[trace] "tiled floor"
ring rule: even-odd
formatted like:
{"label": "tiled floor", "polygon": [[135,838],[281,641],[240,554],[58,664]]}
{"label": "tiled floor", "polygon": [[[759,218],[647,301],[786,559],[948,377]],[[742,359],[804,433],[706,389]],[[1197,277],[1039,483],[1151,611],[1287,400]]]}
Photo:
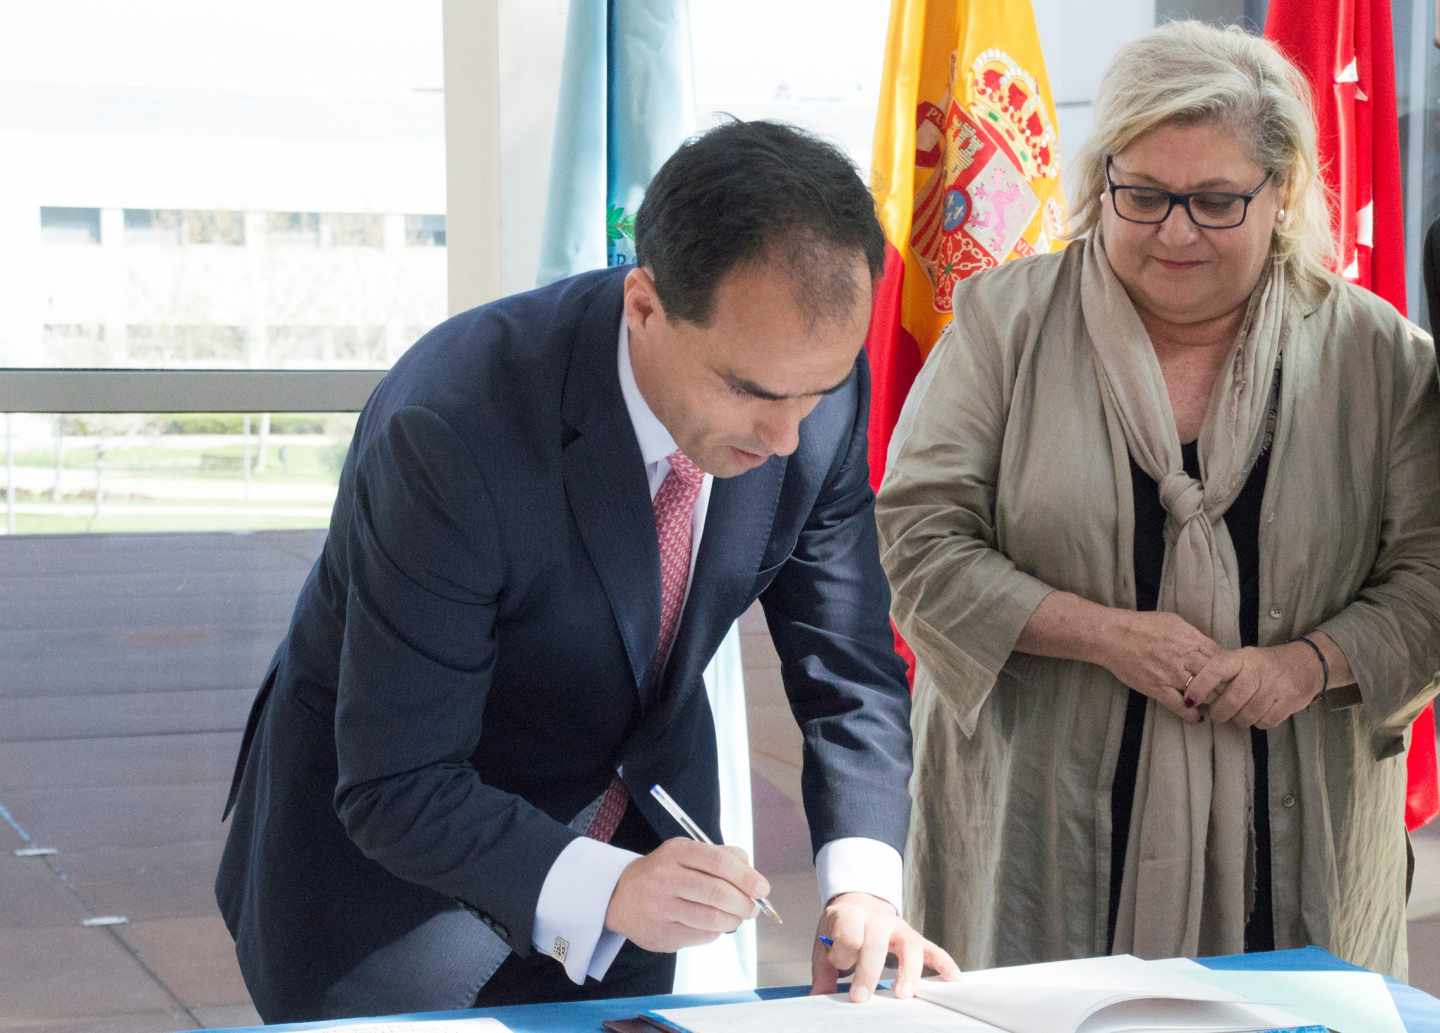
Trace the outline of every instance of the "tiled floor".
{"label": "tiled floor", "polygon": [[[253,687],[282,631],[295,595],[320,541],[315,533],[0,540],[0,705],[0,1033],[148,1033],[257,1023],[210,892],[222,837],[218,814]],[[799,736],[784,700],[776,658],[759,615],[752,611],[742,622],[751,739],[757,864],[772,879],[774,903],[789,919],[785,926],[760,925],[760,978],[768,985],[805,983],[817,898],[799,795]],[[1412,910],[1412,982],[1440,993],[1440,832],[1439,828],[1416,838],[1419,868]],[[86,928],[85,918],[124,915],[127,924]],[[53,846],[53,856],[18,857],[16,849]]]}
{"label": "tiled floor", "polygon": [[[0,541],[0,577],[9,589],[0,600],[0,1011],[3,1033],[146,1033],[257,1022],[210,892],[224,831],[218,817],[243,722],[260,670],[280,636],[296,592],[320,540],[314,533],[13,539]],[[96,916],[124,916],[126,924],[86,928],[81,922]],[[53,856],[17,857],[16,848],[55,847]]]}

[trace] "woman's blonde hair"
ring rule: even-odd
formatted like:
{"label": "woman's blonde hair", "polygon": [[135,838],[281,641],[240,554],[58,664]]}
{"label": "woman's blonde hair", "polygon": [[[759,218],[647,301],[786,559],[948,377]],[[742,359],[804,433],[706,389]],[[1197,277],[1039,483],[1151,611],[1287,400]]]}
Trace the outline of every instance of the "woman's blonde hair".
{"label": "woman's blonde hair", "polygon": [[1271,257],[1303,291],[1318,290],[1333,279],[1335,249],[1331,233],[1325,185],[1318,166],[1317,135],[1310,90],[1305,78],[1274,44],[1233,26],[1221,29],[1195,21],[1171,22],[1120,48],[1100,83],[1094,130],[1074,163],[1078,181],[1070,231],[1073,236],[1085,235],[1098,225],[1106,191],[1105,162],[1144,134],[1163,126],[1217,124],[1234,129],[1248,141],[1252,159],[1275,176],[1285,212],[1272,237]]}

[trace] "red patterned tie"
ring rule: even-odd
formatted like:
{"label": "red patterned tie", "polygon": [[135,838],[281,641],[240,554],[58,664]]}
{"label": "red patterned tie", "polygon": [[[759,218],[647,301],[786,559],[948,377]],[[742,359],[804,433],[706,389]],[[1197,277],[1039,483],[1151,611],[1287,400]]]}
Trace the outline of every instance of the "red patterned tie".
{"label": "red patterned tie", "polygon": [[[653,664],[657,674],[668,658],[683,609],[690,568],[693,537],[693,513],[705,473],[678,449],[668,457],[670,469],[652,501],[659,550],[660,566],[661,607],[659,633]],[[588,836],[606,843],[612,838],[626,810],[628,795],[623,782],[617,776],[610,783],[601,799],[599,808],[584,833]]]}

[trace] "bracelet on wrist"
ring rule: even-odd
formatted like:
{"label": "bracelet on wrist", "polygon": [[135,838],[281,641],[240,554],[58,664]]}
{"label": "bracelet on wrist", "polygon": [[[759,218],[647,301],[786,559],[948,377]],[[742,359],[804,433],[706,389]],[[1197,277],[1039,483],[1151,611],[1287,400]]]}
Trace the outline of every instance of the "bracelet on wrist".
{"label": "bracelet on wrist", "polygon": [[1320,664],[1322,676],[1322,683],[1320,689],[1313,698],[1317,699],[1325,694],[1329,687],[1329,665],[1322,650],[1311,638],[1305,635],[1300,635],[1297,640],[1308,646],[1314,653]]}

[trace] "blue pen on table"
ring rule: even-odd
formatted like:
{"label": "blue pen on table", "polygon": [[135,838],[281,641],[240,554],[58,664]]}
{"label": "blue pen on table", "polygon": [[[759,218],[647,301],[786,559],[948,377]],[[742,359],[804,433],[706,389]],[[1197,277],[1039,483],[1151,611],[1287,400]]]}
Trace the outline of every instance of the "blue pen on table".
{"label": "blue pen on table", "polygon": [[[661,785],[653,784],[650,791],[652,796],[671,816],[691,839],[709,845],[715,845],[704,831],[675,801]],[[762,911],[770,916],[779,924],[783,924],[783,920],[767,899],[761,897],[756,902]]]}

